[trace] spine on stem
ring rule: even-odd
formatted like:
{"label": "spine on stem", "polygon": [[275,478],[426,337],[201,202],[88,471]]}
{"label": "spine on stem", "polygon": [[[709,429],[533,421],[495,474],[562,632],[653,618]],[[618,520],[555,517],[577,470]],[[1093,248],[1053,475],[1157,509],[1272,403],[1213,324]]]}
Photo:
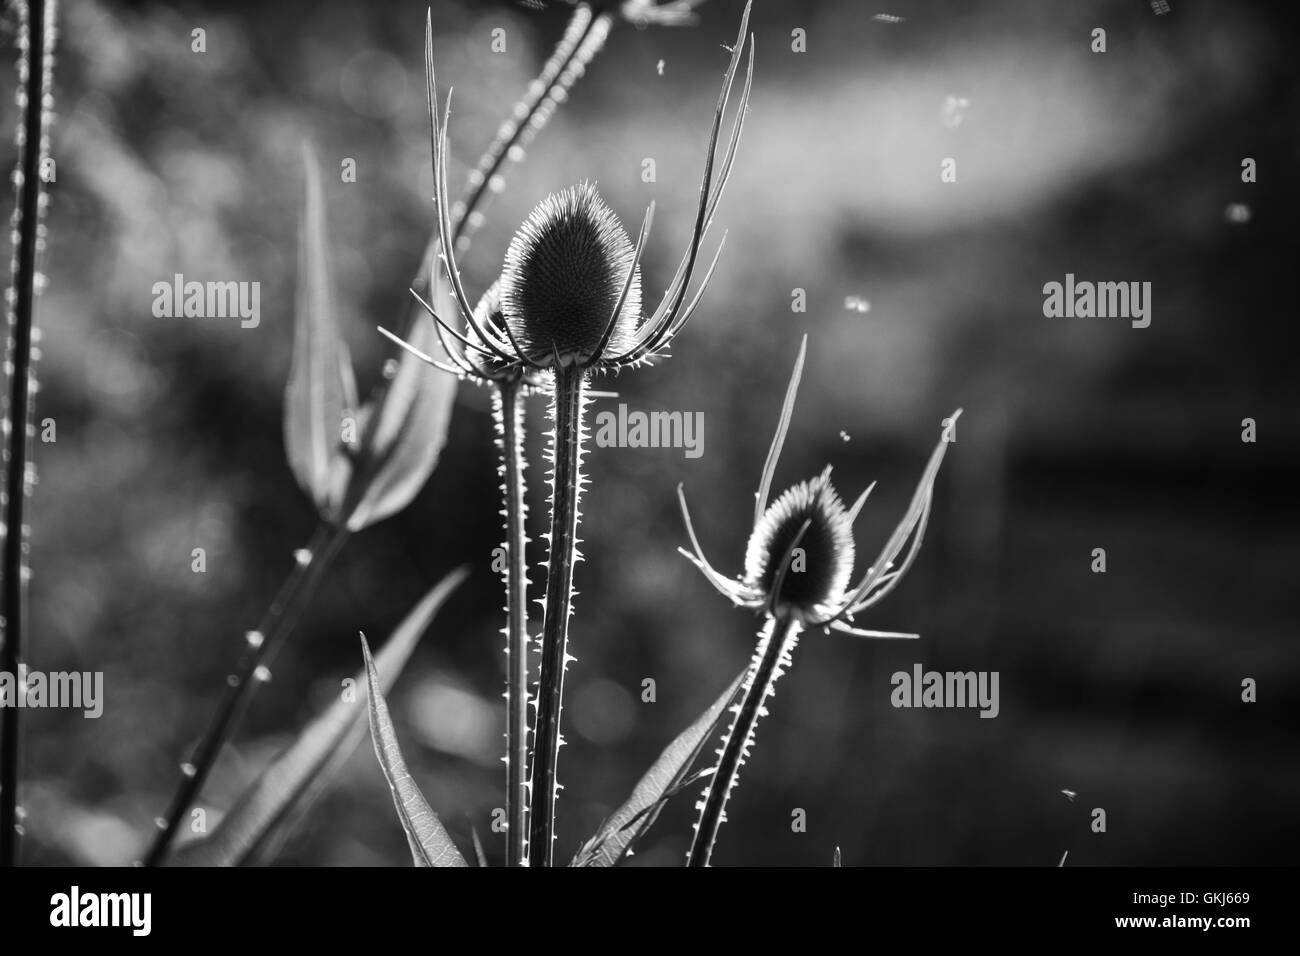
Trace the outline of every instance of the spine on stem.
{"label": "spine on stem", "polygon": [[584,441],[585,371],[574,364],[555,369],[555,391],[550,411],[554,427],[551,440],[552,490],[546,594],[541,646],[541,663],[537,694],[537,711],[531,779],[532,810],[530,815],[529,866],[551,866],[553,847],[555,807],[557,796],[556,768],[558,749],[561,744],[560,725],[564,676],[570,659],[567,650],[567,628],[572,609],[573,565],[578,558],[579,501],[584,481],[581,470]]}
{"label": "spine on stem", "polygon": [[738,779],[738,772],[752,749],[758,719],[766,714],[765,704],[779,678],[790,665],[792,653],[798,641],[800,624],[789,615],[776,618],[769,618],[760,637],[740,704],[735,708],[736,715],[718,752],[720,760],[699,806],[700,812],[687,865],[695,868],[708,866],[718,831],[724,818],[726,803]]}
{"label": "spine on stem", "polygon": [[517,867],[527,864],[527,834],[528,788],[527,784],[528,700],[527,574],[525,553],[528,539],[525,528],[527,509],[525,494],[523,432],[524,412],[521,383],[507,379],[494,390],[494,410],[497,427],[497,444],[500,452],[499,471],[502,483],[506,562],[504,574],[507,594],[506,652],[507,664],[507,756],[507,866]]}

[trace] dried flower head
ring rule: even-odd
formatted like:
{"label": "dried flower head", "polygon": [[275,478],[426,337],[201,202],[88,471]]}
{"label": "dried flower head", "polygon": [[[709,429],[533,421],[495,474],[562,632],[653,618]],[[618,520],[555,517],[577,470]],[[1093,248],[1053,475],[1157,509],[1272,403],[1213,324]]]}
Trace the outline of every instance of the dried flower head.
{"label": "dried flower head", "polygon": [[[852,527],[874,484],[847,509],[831,484],[829,467],[814,479],[793,486],[767,505],[771,482],[787,432],[806,353],[805,337],[788,387],[780,421],[762,475],[755,505],[753,529],[747,547],[744,578],[736,581],[717,572],[704,556],[691,521],[683,490],[679,485],[680,503],[693,550],[681,552],[698,567],[715,589],[738,605],[762,610],[770,617],[792,619],[807,627],[819,626],[859,636],[882,638],[916,637],[912,634],[863,630],[850,625],[855,615],[878,603],[901,580],[918,554],[931,507],[934,483],[948,443],[946,432],[935,448],[908,509],[877,558],[856,586],[850,586],[855,556]],[[955,422],[960,410],[946,421]]]}

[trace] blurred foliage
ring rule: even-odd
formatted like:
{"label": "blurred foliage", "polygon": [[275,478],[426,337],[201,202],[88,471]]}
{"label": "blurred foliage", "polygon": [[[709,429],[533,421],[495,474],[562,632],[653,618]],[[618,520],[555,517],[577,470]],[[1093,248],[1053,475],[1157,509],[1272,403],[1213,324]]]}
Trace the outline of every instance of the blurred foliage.
{"label": "blurred foliage", "polygon": [[[1255,4],[1176,3],[1165,17],[1141,3],[918,0],[889,5],[902,23],[882,23],[852,0],[758,5],[754,106],[718,225],[731,233],[710,293],[670,362],[607,382],[633,408],[705,412],[705,455],[646,449],[594,449],[572,637],[557,858],[568,860],[670,740],[718,695],[750,653],[756,621],[721,602],[680,556],[674,486],[686,482],[705,549],[722,569],[739,571],[753,494],[799,335],[811,334],[808,370],[777,487],[833,464],[843,493],[881,482],[859,525],[859,551],[872,553],[901,513],[942,416],[965,407],[921,560],[906,583],[863,626],[921,631],[923,642],[903,647],[808,635],[777,694],[719,841],[716,862],[824,865],[838,844],[847,864],[1038,864],[1205,863],[1294,860],[1294,725],[1283,716],[1296,697],[1297,361],[1289,342],[1296,151],[1294,41]],[[104,717],[33,711],[26,720],[27,861],[119,864],[137,857],[240,646],[315,521],[285,462],[279,412],[290,359],[303,139],[313,139],[324,168],[340,319],[365,393],[392,350],[373,329],[400,314],[433,218],[419,31],[425,6],[402,3],[140,4],[86,0],[63,9],[39,417],[56,419],[58,442],[39,446],[33,521],[32,667],[105,671]],[[503,801],[502,594],[490,558],[501,537],[487,392],[463,388],[438,470],[412,507],[352,540],[205,793],[210,822],[358,667],[356,631],[384,635],[437,577],[462,562],[474,568],[389,698],[410,770],[464,852]],[[644,267],[647,297],[665,286],[688,231],[709,115],[738,3],[709,0],[696,28],[641,31],[622,26],[494,206],[464,265],[470,290],[491,281],[514,228],[547,192],[590,177],[631,228],[652,197],[659,205]],[[439,72],[457,88],[450,143],[461,178],[558,38],[569,9],[435,2]],[[410,858],[373,754],[361,747],[285,851],[286,863],[405,864]],[[888,675],[919,660],[929,668],[1000,670],[1002,715],[892,709]],[[1154,323],[1043,318],[1041,286],[1064,276],[1153,282]],[[153,318],[151,287],[174,276],[261,282],[262,322]],[[690,838],[691,799],[671,803],[632,863],[680,865]],[[546,513],[542,463],[532,458],[534,537]],[[0,127],[13,126],[12,72],[4,72]],[[1238,702],[1243,676],[1261,679],[1260,704]],[[1110,833],[1088,833],[1091,807],[1108,809]],[[1106,27],[1110,52],[1090,54],[1088,33]],[[1108,549],[1108,574],[1088,572],[1093,547]],[[1240,182],[1241,157],[1258,159],[1259,183]],[[356,184],[331,175],[346,156],[357,160]],[[944,156],[958,159],[958,183],[939,182]],[[1245,416],[1259,421],[1258,444],[1238,440]],[[1226,205],[1249,203],[1249,223],[1228,222]],[[807,30],[808,53],[790,52],[793,28]],[[657,183],[640,182],[642,158],[656,159]],[[807,810],[807,833],[790,832],[792,809]],[[791,313],[793,289],[807,290],[807,313]],[[530,407],[540,452],[544,400]],[[193,548],[206,549],[207,573],[191,572]],[[506,29],[507,52],[490,52],[495,27]],[[202,27],[208,51],[191,52],[191,30]]]}

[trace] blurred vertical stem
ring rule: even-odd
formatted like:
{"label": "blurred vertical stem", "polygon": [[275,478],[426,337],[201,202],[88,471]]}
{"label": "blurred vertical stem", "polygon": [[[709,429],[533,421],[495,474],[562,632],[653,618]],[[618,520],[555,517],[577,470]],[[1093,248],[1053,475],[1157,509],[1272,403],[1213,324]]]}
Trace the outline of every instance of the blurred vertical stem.
{"label": "blurred vertical stem", "polygon": [[601,48],[612,24],[612,18],[607,12],[595,17],[588,3],[580,3],[570,17],[563,36],[536,79],[530,83],[528,90],[499,129],[495,138],[470,175],[470,193],[463,207],[452,211],[454,243],[467,242],[480,223],[482,217],[472,217],[473,212],[480,212],[490,197],[491,183],[507,162],[513,149],[526,145],[547,121],[555,106],[557,91],[566,90],[581,76],[586,66]]}
{"label": "blurred vertical stem", "polygon": [[[43,244],[40,239],[43,189],[42,162],[48,151],[48,129],[51,119],[54,24],[54,3],[33,0],[17,5],[21,24],[18,60],[20,120],[16,136],[20,164],[15,179],[18,204],[15,219],[12,292],[8,354],[9,392],[5,434],[6,468],[4,519],[2,605],[3,646],[0,650],[0,672],[8,673],[19,683],[18,694],[24,694],[22,667],[25,625],[27,527],[24,522],[24,505],[32,487],[28,467],[32,422],[32,398],[35,388],[32,366],[33,317],[37,277],[37,258]],[[0,709],[0,866],[15,866],[18,861],[19,706]]]}
{"label": "blurred vertical stem", "polygon": [[[263,635],[264,652],[249,646],[244,658],[227,680],[227,691],[189,766],[195,773],[182,773],[181,782],[145,861],[150,866],[161,864],[187,810],[198,796],[220,748],[233,732],[251,691],[252,675],[273,656],[272,634],[277,647],[289,638],[304,607],[309,603],[320,580],[349,536],[344,518],[338,528],[322,521],[307,549],[311,557],[306,567],[297,563],[255,633]],[[542,129],[559,100],[576,81],[602,47],[613,20],[606,14],[594,17],[587,3],[576,8],[557,47],[475,168],[483,174],[481,184],[477,175],[471,177],[469,197],[453,220],[454,242],[467,244],[478,222],[474,214],[491,193],[490,183],[506,165],[517,160],[511,149],[528,141]],[[437,253],[437,233],[434,229],[413,285],[427,294]],[[523,667],[523,682],[514,697],[521,700],[527,688],[526,653],[511,657],[511,668]],[[381,406],[389,381],[380,383],[372,399],[375,407]],[[524,734],[508,745],[526,749],[526,706],[523,715]],[[421,312],[418,306],[408,305],[408,330]],[[295,611],[290,615],[279,612],[292,604]],[[510,792],[528,791],[526,782]],[[523,523],[521,511],[517,515],[521,536]],[[527,620],[521,609],[518,620]]]}
{"label": "blurred vertical stem", "polygon": [[552,510],[544,619],[531,788],[533,804],[530,820],[529,863],[532,867],[551,865],[557,783],[556,774],[564,675],[567,667],[567,628],[572,605],[572,579],[577,545],[578,507],[582,483],[581,475],[585,370],[576,363],[555,369],[554,396],[551,411],[554,427],[550,454],[552,465]]}
{"label": "blurred vertical stem", "polygon": [[798,639],[800,624],[788,614],[769,620],[756,651],[739,709],[725,739],[719,763],[710,780],[696,829],[688,861],[689,867],[704,867],[708,865],[730,792],[735,784],[739,769],[753,743],[754,733],[766,699],[771,694],[776,681],[789,662],[791,653]]}
{"label": "blurred vertical stem", "polygon": [[526,863],[528,791],[527,785],[528,699],[527,579],[525,561],[526,545],[522,382],[508,378],[500,382],[494,392],[497,409],[506,531],[507,645],[507,786],[506,805],[507,827],[507,867],[519,867]]}
{"label": "blurred vertical stem", "polygon": [[187,810],[198,796],[216,760],[242,715],[256,686],[271,679],[269,669],[278,651],[292,632],[325,572],[349,536],[346,526],[320,522],[306,549],[295,553],[294,568],[263,616],[256,631],[248,633],[243,655],[226,680],[226,687],[217,709],[187,764],[183,765],[181,782],[145,863],[152,867],[161,863]]}

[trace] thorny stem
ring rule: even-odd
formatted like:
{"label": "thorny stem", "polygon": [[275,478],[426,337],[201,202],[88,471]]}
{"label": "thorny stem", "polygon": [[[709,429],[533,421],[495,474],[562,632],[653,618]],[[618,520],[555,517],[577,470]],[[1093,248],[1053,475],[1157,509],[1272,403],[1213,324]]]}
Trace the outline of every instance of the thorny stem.
{"label": "thorny stem", "polygon": [[521,382],[506,379],[494,390],[497,418],[506,538],[507,650],[507,783],[506,806],[507,828],[507,866],[518,867],[526,864],[528,791],[527,785],[528,695],[527,577],[525,555],[527,540],[525,528],[526,504],[525,500],[523,432],[524,408]]}
{"label": "thorny stem", "polygon": [[776,681],[790,662],[790,656],[798,640],[800,625],[792,616],[784,615],[777,618],[770,618],[755,653],[741,703],[720,752],[720,760],[706,791],[688,860],[688,867],[704,867],[708,865],[730,792],[736,782],[739,769],[753,744],[755,730],[759,717],[766,713],[764,703],[773,690]]}
{"label": "thorny stem", "polygon": [[[20,53],[19,72],[24,113],[18,129],[18,144],[21,157],[17,181],[18,203],[13,271],[14,294],[8,348],[10,394],[7,415],[3,559],[2,608],[3,645],[0,649],[0,671],[20,679],[25,627],[26,581],[24,571],[28,534],[24,522],[24,503],[32,488],[27,466],[32,429],[32,331],[42,206],[41,162],[48,149],[49,98],[52,94],[53,2],[47,7],[43,0],[31,0],[26,6],[25,50]],[[16,866],[18,861],[19,707],[9,707],[0,712],[0,866]]]}
{"label": "thorny stem", "polygon": [[552,506],[546,591],[531,780],[532,809],[530,814],[529,865],[533,867],[552,865],[555,805],[557,793],[556,773],[564,676],[567,665],[567,629],[572,607],[573,564],[577,558],[578,507],[583,480],[581,476],[585,371],[576,364],[555,369],[555,389],[551,412],[554,425],[551,448],[552,474]]}
{"label": "thorny stem", "polygon": [[255,687],[269,679],[259,668],[268,668],[292,631],[315,591],[323,575],[349,536],[346,525],[320,522],[301,560],[296,559],[294,568],[265,612],[257,630],[246,640],[244,654],[227,678],[225,692],[193,755],[183,769],[180,783],[145,862],[149,867],[161,864],[185,814],[198,796],[216,760],[247,706]]}

